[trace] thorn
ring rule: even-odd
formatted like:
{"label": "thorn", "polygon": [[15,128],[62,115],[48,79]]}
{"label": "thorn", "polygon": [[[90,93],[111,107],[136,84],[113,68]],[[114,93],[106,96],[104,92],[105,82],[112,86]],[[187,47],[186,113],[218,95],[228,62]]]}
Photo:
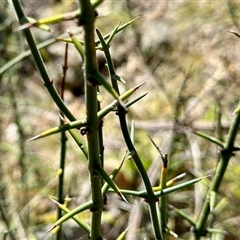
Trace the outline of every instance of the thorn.
{"label": "thorn", "polygon": [[68,29],[67,28],[67,32],[71,38],[72,37],[74,36],[72,32]]}
{"label": "thorn", "polygon": [[27,140],[27,142],[28,142],[38,139],[42,137],[40,133],[39,135],[37,135]]}
{"label": "thorn", "polygon": [[240,106],[238,106],[233,112],[231,115],[232,116],[236,114],[239,114],[240,112]]}
{"label": "thorn", "polygon": [[130,204],[125,197],[120,191],[118,194],[122,199],[124,201],[128,204],[130,205]]}
{"label": "thorn", "polygon": [[28,29],[33,26],[34,26],[35,23],[31,23],[29,22],[27,23],[26,23],[20,26],[15,29],[14,28],[14,32],[22,31],[23,30]]}
{"label": "thorn", "polygon": [[133,88],[135,91],[143,85],[146,81],[144,81],[134,87]]}
{"label": "thorn", "polygon": [[178,235],[177,234],[170,230],[169,229],[169,234],[173,236],[174,238],[178,238]]}
{"label": "thorn", "polygon": [[120,21],[117,26],[118,29],[121,25],[123,23],[121,22],[123,21]]}
{"label": "thorn", "polygon": [[178,180],[184,178],[186,175],[186,173],[183,173],[179,175],[174,178],[174,179]]}
{"label": "thorn", "polygon": [[121,234],[117,239],[118,240],[119,239],[123,239],[123,238],[127,232],[130,228],[131,226],[132,228],[133,223],[131,223]]}
{"label": "thorn", "polygon": [[132,22],[136,20],[142,16],[138,16],[136,17],[131,20]]}
{"label": "thorn", "polygon": [[209,175],[201,177],[201,179],[210,178],[211,176],[212,175]]}
{"label": "thorn", "polygon": [[58,201],[49,196],[49,199],[55,203],[55,204],[59,206],[60,204]]}
{"label": "thorn", "polygon": [[60,112],[57,112],[58,115],[61,120],[65,123],[66,123],[66,120],[63,115],[62,116]]}
{"label": "thorn", "polygon": [[58,226],[54,225],[50,228],[50,229],[46,231],[45,235],[51,231]]}
{"label": "thorn", "polygon": [[127,154],[128,154],[128,151],[126,151],[121,160],[119,165],[120,169],[122,167],[124,162],[125,162]]}
{"label": "thorn", "polygon": [[125,231],[129,230],[130,228],[131,226],[132,228],[133,223],[133,221],[126,229]]}
{"label": "thorn", "polygon": [[240,38],[240,34],[236,32],[231,31],[227,31],[232,34],[233,34],[239,38]]}

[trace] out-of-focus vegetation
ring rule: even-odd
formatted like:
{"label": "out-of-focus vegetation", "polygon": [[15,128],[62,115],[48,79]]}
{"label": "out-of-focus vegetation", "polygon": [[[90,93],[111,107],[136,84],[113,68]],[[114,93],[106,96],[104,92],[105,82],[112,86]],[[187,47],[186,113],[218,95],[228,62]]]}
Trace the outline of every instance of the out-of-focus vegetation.
{"label": "out-of-focus vegetation", "polygon": [[[117,73],[126,80],[127,85],[125,90],[143,81],[147,81],[139,94],[148,92],[147,96],[128,111],[129,124],[134,118],[136,126],[136,146],[152,179],[153,185],[157,185],[157,181],[161,167],[161,161],[156,150],[149,139],[148,135],[155,141],[163,153],[167,153],[169,160],[169,179],[186,172],[185,181],[196,177],[212,175],[219,159],[219,149],[213,144],[193,134],[192,130],[200,131],[224,140],[232,119],[232,113],[239,103],[240,80],[239,63],[239,39],[230,32],[240,32],[240,8],[237,1],[212,2],[204,1],[168,1],[106,1],[99,7],[96,25],[105,35],[118,24],[140,16],[135,22],[116,37],[110,47]],[[14,235],[6,238],[23,239],[42,239],[45,232],[56,220],[56,205],[49,200],[48,195],[56,195],[60,136],[57,135],[31,142],[25,142],[30,138],[49,128],[59,125],[58,111],[42,83],[31,55],[25,57],[21,55],[28,49],[22,31],[18,31],[18,25],[11,3],[3,1],[0,5],[0,166],[0,238],[4,239],[5,229],[12,229]],[[238,239],[240,226],[239,208],[240,192],[238,180],[240,175],[239,156],[237,151],[231,160],[218,196],[219,205],[215,220],[212,216],[212,226],[227,232],[221,239]],[[128,205],[109,193],[107,206],[103,216],[104,224],[104,233],[108,239],[115,239],[129,224],[135,222],[125,239],[153,239],[151,227],[144,208],[137,212],[138,205]],[[90,195],[87,166],[82,153],[75,145],[74,141],[68,135],[67,148],[67,157],[64,189],[66,196],[71,198],[70,207],[74,207],[86,201]],[[74,47],[70,44],[66,81],[65,102],[79,119],[83,118],[85,113],[82,65]],[[195,186],[170,195],[168,200],[171,205],[185,212],[194,219],[198,216],[208,187],[211,181],[210,177]],[[117,165],[126,150],[115,115],[111,114],[104,121],[105,164],[109,172]],[[78,4],[72,1],[22,1],[24,9],[29,17],[40,18],[63,12],[75,10]],[[63,42],[57,42],[40,50],[51,77],[57,86],[61,77],[65,46]],[[31,29],[38,43],[65,33],[67,29],[78,32],[81,39],[81,30],[74,21],[51,25],[51,32],[45,32],[38,29]],[[141,181],[131,161],[126,161],[116,182],[120,188],[137,189]],[[169,212],[169,226],[182,239],[189,239],[189,225],[171,208]],[[64,223],[63,228],[66,239],[78,239],[82,234],[72,221]],[[103,57],[99,52],[99,69],[106,75]],[[24,57],[5,71],[6,65],[19,55]],[[102,106],[109,103],[108,94],[103,95]],[[82,214],[80,218],[88,219],[90,214]],[[45,239],[54,239],[54,236],[47,235]],[[239,143],[239,136],[237,136],[236,147]],[[134,217],[139,219],[139,223],[135,221]]]}

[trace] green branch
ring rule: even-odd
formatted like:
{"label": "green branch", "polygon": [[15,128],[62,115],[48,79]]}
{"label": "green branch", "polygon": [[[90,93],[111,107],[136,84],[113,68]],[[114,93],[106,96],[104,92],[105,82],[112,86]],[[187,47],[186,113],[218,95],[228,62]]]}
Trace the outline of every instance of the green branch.
{"label": "green branch", "polygon": [[233,155],[234,148],[234,144],[239,127],[240,123],[240,114],[238,113],[239,114],[235,114],[234,120],[230,128],[227,139],[221,152],[221,158],[218,164],[212,183],[208,192],[208,196],[205,199],[205,201],[199,218],[197,222],[194,234],[193,239],[198,240],[202,237],[205,231],[205,227],[208,217],[210,213],[210,203],[209,198],[212,192],[213,192],[217,193],[222,182],[224,174],[225,174],[230,159]]}
{"label": "green branch", "polygon": [[[40,54],[34,39],[30,30],[30,29],[27,28],[23,30],[30,49],[34,58],[35,62],[40,73],[44,84],[51,96],[54,101],[59,108],[66,116],[70,121],[72,121],[76,120],[76,119],[64,103],[56,90],[53,84],[53,80],[51,80],[48,74],[42,58]],[[29,22],[28,21],[23,11],[19,1],[17,0],[12,0],[18,18],[21,25],[22,24]]]}
{"label": "green branch", "polygon": [[90,236],[92,240],[97,240],[103,239],[101,231],[101,219],[103,207],[104,202],[101,190],[102,184],[101,178],[96,170],[101,166],[98,134],[99,122],[98,114],[97,93],[97,84],[96,80],[92,75],[97,72],[97,65],[95,45],[94,34],[95,11],[91,4],[90,0],[79,0],[81,11],[81,16],[78,22],[83,26],[84,34],[84,72],[86,108],[86,112],[87,124],[86,129],[88,145],[88,166],[90,174],[91,187],[92,193],[92,201],[94,204],[90,209],[92,213],[91,222],[91,232]]}

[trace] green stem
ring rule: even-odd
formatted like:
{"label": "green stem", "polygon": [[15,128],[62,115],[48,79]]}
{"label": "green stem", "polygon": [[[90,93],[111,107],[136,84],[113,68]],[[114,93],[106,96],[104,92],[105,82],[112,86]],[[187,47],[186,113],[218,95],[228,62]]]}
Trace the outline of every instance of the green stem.
{"label": "green stem", "polygon": [[80,148],[86,159],[88,159],[88,150],[86,146],[87,145],[85,145],[82,143],[79,135],[78,132],[77,132],[73,129],[69,129],[71,130],[68,130],[74,140],[77,144],[79,148]]}
{"label": "green stem", "polygon": [[[160,202],[160,213],[161,219],[162,229],[167,229],[167,208],[168,210],[167,201],[167,196],[162,196]],[[160,187],[163,191],[166,187],[167,179],[168,166],[168,162],[167,155],[163,156],[161,154],[162,158],[163,164],[161,172],[160,183]],[[165,236],[165,233],[163,233],[163,236]]]}
{"label": "green stem", "polygon": [[212,183],[208,192],[208,196],[207,196],[202,209],[200,216],[196,225],[196,226],[193,238],[196,240],[199,240],[203,235],[204,234],[207,220],[210,213],[210,204],[209,199],[211,192],[215,192],[217,193],[221,184],[230,159],[232,157],[234,148],[234,142],[239,128],[240,122],[240,114],[236,114],[233,122],[230,128],[227,139],[226,144],[225,142],[224,147],[221,152],[221,158],[218,164]]}
{"label": "green stem", "polygon": [[151,185],[150,180],[145,169],[139,156],[131,140],[128,130],[126,122],[125,113],[126,115],[125,109],[121,106],[119,106],[118,109],[119,121],[120,123],[123,136],[129,151],[132,155],[132,157],[137,168],[144,183],[147,194],[147,198],[146,199],[149,205],[150,215],[152,223],[155,236],[156,239],[163,239],[158,218],[156,207],[156,203],[157,199],[154,193]]}
{"label": "green stem", "polygon": [[[121,105],[118,105],[118,110],[119,120],[123,136],[129,151],[132,155],[132,157],[145,185],[145,186],[147,193],[147,199],[146,199],[149,205],[150,213],[151,218],[156,239],[162,239],[162,235],[160,230],[160,226],[157,213],[156,204],[157,199],[152,189],[152,187],[148,176],[146,171],[136,150],[131,140],[131,138],[128,131],[125,115],[126,115],[126,111]],[[112,85],[115,90],[119,96],[119,90],[117,81],[115,80],[113,76],[116,75],[115,69],[111,57],[108,44],[106,43],[105,42],[101,35],[100,31],[98,30],[97,32],[101,43],[102,45],[106,60],[108,66],[109,74],[111,78]]]}
{"label": "green stem", "polygon": [[[62,204],[64,203],[64,175],[65,169],[66,149],[66,140],[67,142],[66,132],[64,131],[62,132],[61,133],[61,144],[60,157],[60,161],[58,177],[58,201],[61,205]],[[67,64],[68,44],[66,44],[65,51],[64,63],[62,67],[62,75],[60,83],[60,88],[59,92],[62,99],[64,102],[64,91],[65,81],[67,70]],[[61,240],[62,238],[62,229],[60,224],[56,237],[56,240]],[[61,208],[58,208],[57,219],[60,219],[62,216],[62,212]],[[64,119],[61,119],[60,117],[60,125],[63,125],[64,123]]]}
{"label": "green stem", "polygon": [[[48,74],[42,58],[39,52],[31,32],[30,29],[27,28],[23,30],[27,41],[33,56],[38,69],[40,73],[45,86],[49,92],[52,98],[61,111],[63,112],[70,121],[72,121],[76,120],[76,119],[66,106],[57,92],[53,84],[53,82],[50,78]],[[28,21],[22,9],[20,2],[17,0],[12,0],[18,18],[21,25],[22,24],[29,22]]]}
{"label": "green stem", "polygon": [[[69,110],[65,104],[62,100],[55,88],[52,81],[49,76],[46,69],[42,58],[40,54],[37,46],[32,35],[30,30],[27,28],[23,30],[27,41],[33,56],[38,69],[40,73],[45,86],[46,87],[55,103],[67,118],[71,121],[75,121],[76,119],[73,114]],[[13,0],[13,4],[20,23],[20,24],[25,23],[27,18],[23,12],[20,2],[17,0]],[[83,151],[84,155],[86,155],[86,148],[83,144],[78,141],[81,146],[81,150]]]}
{"label": "green stem", "polygon": [[[77,136],[76,132],[74,132],[73,128],[80,128],[80,132],[81,132],[81,128],[86,130],[87,122],[86,118],[82,120],[78,120],[67,123],[63,125],[58,126],[45,131],[30,139],[27,140],[29,141],[36,140],[36,139],[52,135],[53,134],[68,130],[83,152],[86,157],[87,159],[88,157],[88,150],[85,145],[83,145],[80,141],[79,137]],[[106,106],[97,113],[99,121],[100,122],[107,114],[115,109],[119,102],[120,101],[115,99],[113,102]],[[137,86],[128,90],[119,97],[120,100],[124,100],[126,99],[134,93],[142,84],[138,84]]]}
{"label": "green stem", "polygon": [[[168,187],[162,190],[155,191],[155,196],[158,198],[163,196],[177,191],[192,185],[200,181],[206,177],[201,177],[199,178],[193,179],[183,183],[176,185],[177,186]],[[146,190],[138,191],[128,190],[120,189],[119,191],[123,194],[131,196],[135,196],[146,199],[148,198],[148,194]],[[110,189],[109,192],[114,192],[114,190],[112,189]]]}
{"label": "green stem", "polygon": [[[64,179],[65,165],[66,147],[66,143],[67,139],[66,136],[66,132],[61,132],[61,144],[60,161],[60,165],[58,175],[58,202],[61,204],[65,203],[64,202],[64,194],[63,190],[64,184]],[[61,226],[60,226],[59,230],[58,230],[56,239],[58,240],[62,239],[62,235]],[[62,210],[59,208],[58,207],[57,219],[60,219],[62,216]],[[62,120],[61,121],[62,123]]]}
{"label": "green stem", "polygon": [[103,207],[103,198],[101,190],[102,185],[102,181],[99,175],[96,170],[101,166],[98,134],[99,122],[98,115],[97,90],[96,79],[92,77],[96,71],[97,73],[97,65],[95,45],[94,34],[94,30],[95,12],[89,0],[78,0],[81,8],[81,17],[79,21],[83,26],[84,34],[84,50],[85,50],[84,54],[85,86],[86,112],[87,122],[87,137],[89,154],[88,157],[88,169],[89,167],[91,185],[93,206],[90,210],[92,211],[91,224],[91,232],[90,236],[92,240],[98,240],[103,239],[101,231],[101,219]]}

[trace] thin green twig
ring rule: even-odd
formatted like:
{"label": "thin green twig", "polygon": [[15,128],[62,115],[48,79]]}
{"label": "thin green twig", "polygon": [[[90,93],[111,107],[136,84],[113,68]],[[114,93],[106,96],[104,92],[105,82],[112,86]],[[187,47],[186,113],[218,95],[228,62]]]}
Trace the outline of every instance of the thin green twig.
{"label": "thin green twig", "polygon": [[[53,84],[53,80],[51,80],[48,74],[42,58],[40,54],[34,39],[30,30],[30,29],[27,28],[23,30],[27,41],[33,56],[36,64],[45,86],[49,92],[52,98],[56,104],[59,108],[70,121],[72,121],[76,120],[76,119],[64,103],[55,88]],[[28,21],[22,9],[20,2],[17,0],[12,0],[18,18],[21,25]]]}
{"label": "thin green twig", "polygon": [[[145,185],[146,190],[147,192],[146,201],[147,201],[149,205],[149,209],[153,227],[154,234],[156,239],[162,239],[162,234],[160,229],[160,225],[158,219],[156,207],[156,203],[157,199],[152,188],[149,178],[141,160],[131,140],[128,129],[126,121],[126,109],[120,104],[119,103],[117,112],[119,117],[119,121],[121,129],[124,139],[129,151],[131,154],[135,164],[140,174]],[[106,60],[108,66],[109,74],[111,78],[112,85],[115,90],[118,94],[119,96],[119,90],[117,81],[113,76],[117,75],[113,64],[109,50],[109,46],[105,41],[102,36],[100,31],[98,30],[97,29],[97,33],[102,46],[102,49],[104,52]],[[113,33],[113,34],[118,31],[116,29]]]}
{"label": "thin green twig", "polygon": [[221,152],[221,158],[219,162],[211,185],[208,192],[208,196],[205,199],[204,205],[201,212],[198,220],[196,226],[193,237],[193,239],[198,240],[202,237],[205,230],[205,226],[209,215],[210,213],[210,204],[209,199],[211,192],[215,192],[217,193],[222,182],[225,173],[228,166],[229,161],[233,155],[234,147],[234,143],[236,138],[240,123],[240,114],[238,113],[236,114],[235,114],[233,122],[229,130],[228,136],[223,148]]}
{"label": "thin green twig", "polygon": [[[65,203],[64,202],[64,177],[65,169],[66,149],[67,151],[66,144],[67,139],[66,135],[66,132],[64,131],[62,132],[61,133],[61,143],[60,158],[60,162],[58,174],[58,202],[61,204]],[[62,75],[60,83],[60,88],[59,92],[62,99],[64,102],[64,89],[66,77],[67,70],[68,66],[67,61],[68,47],[68,43],[66,43],[65,52],[64,63],[62,66]],[[61,240],[62,238],[62,229],[60,225],[56,236],[56,240]],[[61,208],[58,208],[57,219],[60,219],[62,215],[62,211]],[[60,125],[63,125],[64,123],[64,119],[61,119],[60,117]]]}

